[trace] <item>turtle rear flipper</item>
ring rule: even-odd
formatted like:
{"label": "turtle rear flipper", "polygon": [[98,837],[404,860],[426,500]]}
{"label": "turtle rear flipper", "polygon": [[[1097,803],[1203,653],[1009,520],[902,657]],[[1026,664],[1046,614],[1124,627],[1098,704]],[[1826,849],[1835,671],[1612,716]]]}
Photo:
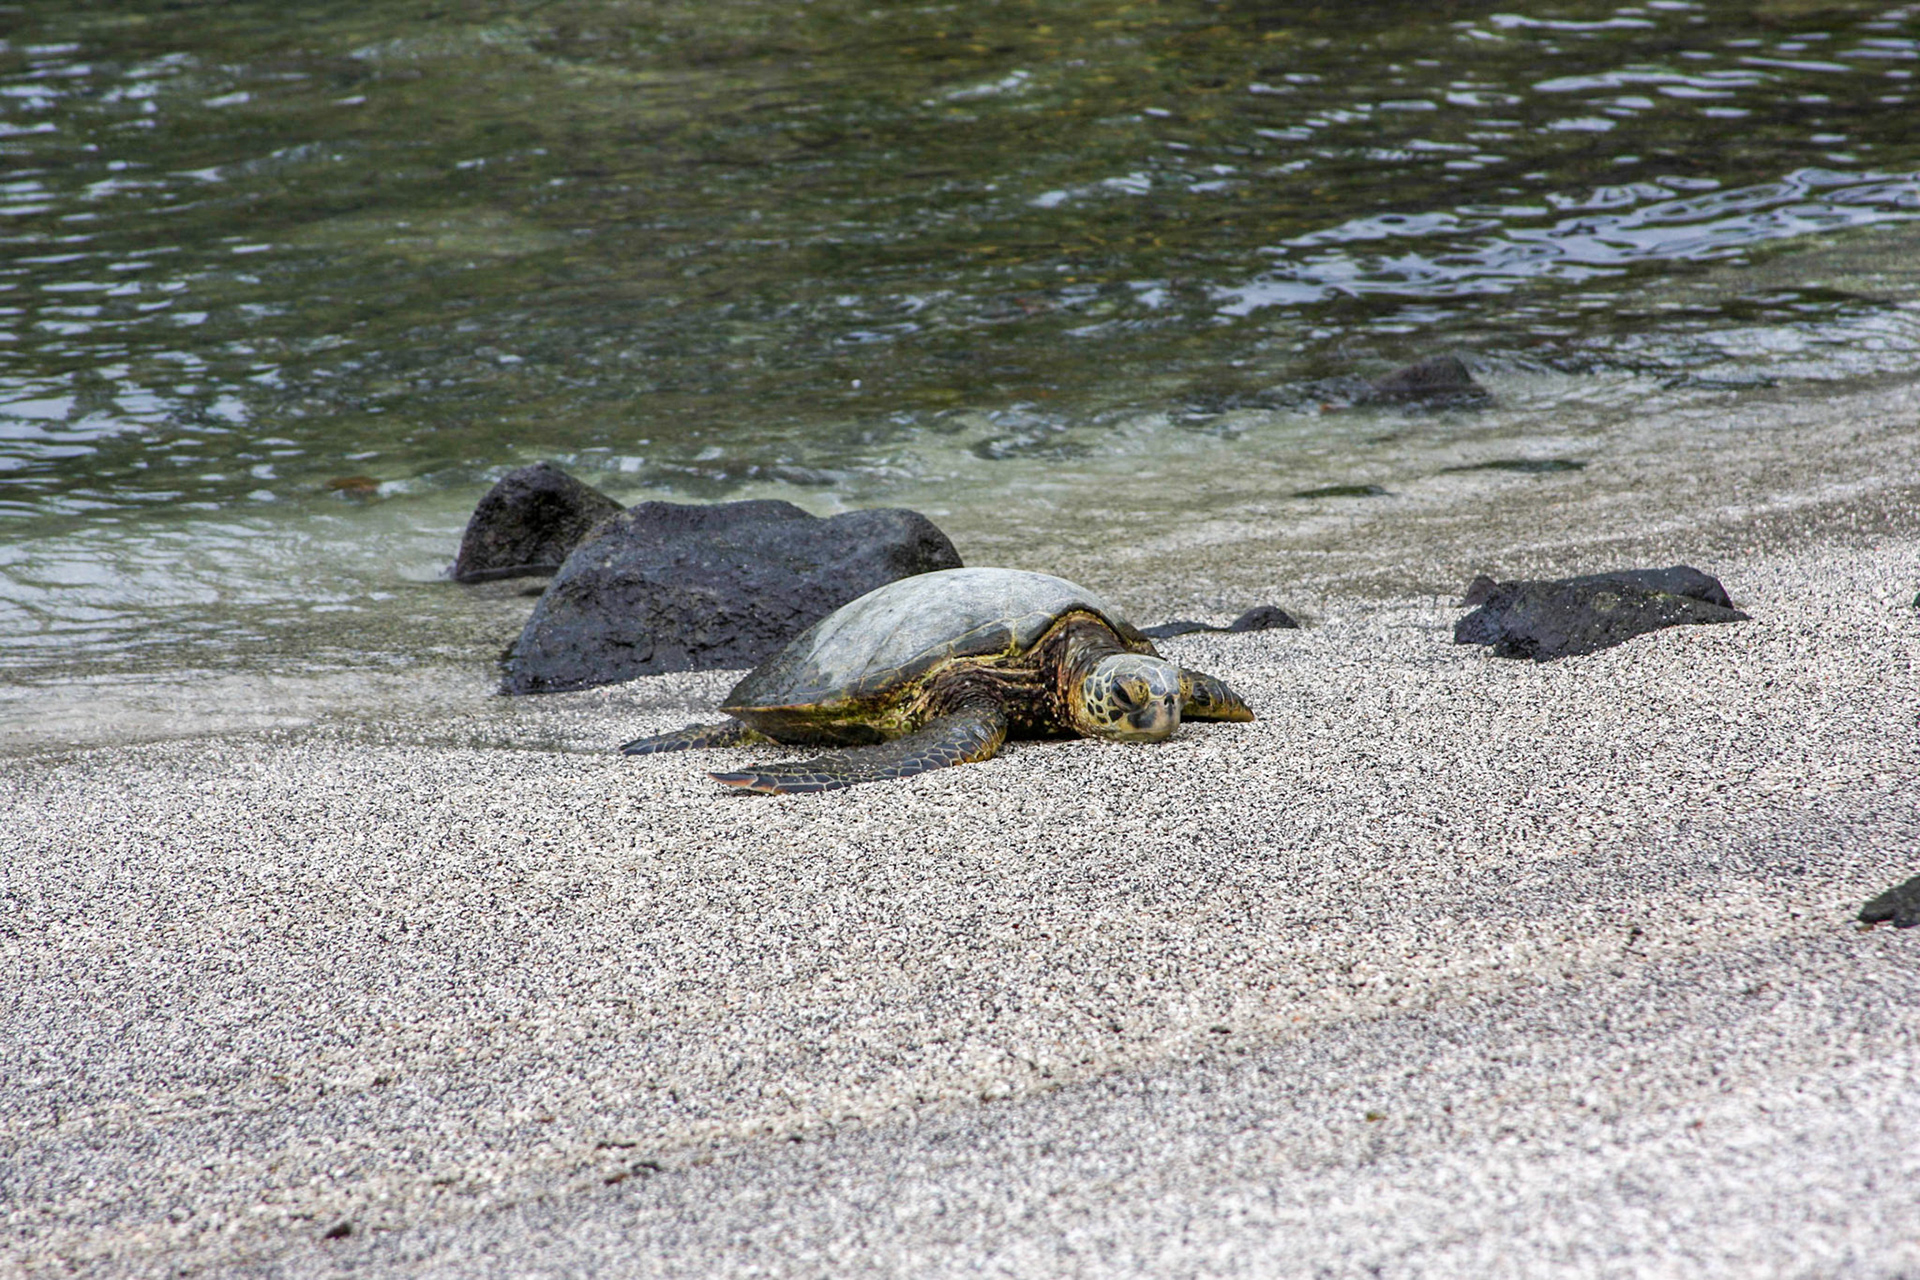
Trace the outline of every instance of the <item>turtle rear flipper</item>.
{"label": "turtle rear flipper", "polygon": [[743,791],[771,794],[790,794],[831,790],[866,782],[901,778],[949,766],[985,760],[995,755],[1006,737],[1009,722],[998,705],[974,704],[938,718],[921,729],[885,743],[833,753],[801,762],[762,765],[739,771],[709,773],[717,781]]}
{"label": "turtle rear flipper", "polygon": [[1239,695],[1218,678],[1188,669],[1181,669],[1182,720],[1251,722],[1256,718]]}
{"label": "turtle rear flipper", "polygon": [[690,725],[680,729],[631,741],[619,748],[624,754],[648,754],[689,749],[727,747],[774,741],[766,735],[756,732],[737,719],[715,724]]}

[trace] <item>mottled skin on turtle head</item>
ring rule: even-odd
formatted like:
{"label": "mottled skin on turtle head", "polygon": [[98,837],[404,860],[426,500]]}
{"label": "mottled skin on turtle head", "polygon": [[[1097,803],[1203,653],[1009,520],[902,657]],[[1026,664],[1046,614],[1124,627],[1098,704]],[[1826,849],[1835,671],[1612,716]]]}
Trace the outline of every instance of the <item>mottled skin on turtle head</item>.
{"label": "mottled skin on turtle head", "polygon": [[1159,657],[1125,652],[1102,657],[1089,674],[1070,687],[1069,710],[1075,729],[1083,735],[1119,741],[1160,741],[1170,736],[1181,723],[1182,683],[1180,667]]}

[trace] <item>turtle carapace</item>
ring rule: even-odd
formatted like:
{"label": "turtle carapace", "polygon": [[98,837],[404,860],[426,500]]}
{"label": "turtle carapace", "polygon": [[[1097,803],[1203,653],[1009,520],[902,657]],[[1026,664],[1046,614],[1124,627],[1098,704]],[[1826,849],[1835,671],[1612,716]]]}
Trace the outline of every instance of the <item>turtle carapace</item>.
{"label": "turtle carapace", "polygon": [[1158,741],[1171,735],[1183,720],[1249,721],[1254,717],[1241,698],[1220,680],[1170,663],[1120,612],[1093,592],[1052,575],[1004,569],[961,568],[902,578],[854,600],[817,623],[739,682],[720,709],[732,719],[639,739],[622,747],[628,755],[765,742],[842,748],[812,760],[773,763],[710,775],[731,787],[768,794],[821,791],[991,758],[1007,737],[1087,736],[1126,741]]}

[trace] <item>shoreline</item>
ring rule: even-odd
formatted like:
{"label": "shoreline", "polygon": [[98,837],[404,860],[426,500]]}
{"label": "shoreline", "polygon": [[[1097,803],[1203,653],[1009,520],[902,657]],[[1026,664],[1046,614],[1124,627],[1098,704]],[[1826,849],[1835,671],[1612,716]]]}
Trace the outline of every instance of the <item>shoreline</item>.
{"label": "shoreline", "polygon": [[[1920,1177],[1917,932],[1854,925],[1862,901],[1920,869],[1920,387],[1827,397],[1745,397],[1739,427],[1693,427],[1687,471],[1664,465],[1661,421],[1622,424],[1576,486],[1501,475],[1446,476],[1396,542],[1364,505],[1280,535],[1231,522],[1065,550],[1060,571],[1098,563],[1174,613],[1275,603],[1310,614],[1307,630],[1177,637],[1163,648],[1247,692],[1259,722],[1185,727],[1169,744],[1015,743],[995,761],[813,797],[730,798],[702,776],[749,753],[621,758],[613,743],[698,717],[733,677],[715,672],[390,720],[314,724],[0,756],[11,823],[0,844],[18,983],[0,1042],[0,1120],[16,1159],[6,1255],[24,1270],[463,1273],[482,1267],[653,1274],[717,1271],[1074,1274],[1408,1270],[1424,1274],[1909,1272],[1920,1267],[1906,1190]],[[1682,560],[1719,576],[1753,622],[1662,631],[1597,654],[1535,666],[1449,643],[1466,568],[1514,578]],[[1440,501],[1463,484],[1485,509]]]}
{"label": "shoreline", "polygon": [[[1052,572],[1097,589],[1143,625],[1183,616],[1224,623],[1255,604],[1274,603],[1309,621],[1333,598],[1454,600],[1474,576],[1552,577],[1637,565],[1690,562],[1711,573],[1722,559],[1761,550],[1910,529],[1920,495],[1920,384],[1881,377],[1850,384],[1662,397],[1658,411],[1637,418],[1617,404],[1632,388],[1596,387],[1592,403],[1553,385],[1501,384],[1505,407],[1482,414],[1361,417],[1391,432],[1372,461],[1359,453],[1320,478],[1383,481],[1389,496],[1312,501],[1285,497],[1287,485],[1314,472],[1284,465],[1270,442],[1242,473],[1221,464],[1203,493],[1164,488],[1151,468],[1113,490],[1114,477],[1090,472],[1065,489],[1007,496],[1028,505],[1009,528],[992,504],[931,512],[968,563]],[[73,746],[333,724],[475,717],[512,726],[517,716],[495,705],[496,658],[532,612],[525,580],[473,586],[411,581],[367,585],[396,593],[374,613],[312,613],[297,626],[234,621],[247,640],[226,658],[209,658],[204,646],[0,671],[0,756]],[[1556,475],[1446,469],[1514,455],[1578,457],[1586,468]]]}

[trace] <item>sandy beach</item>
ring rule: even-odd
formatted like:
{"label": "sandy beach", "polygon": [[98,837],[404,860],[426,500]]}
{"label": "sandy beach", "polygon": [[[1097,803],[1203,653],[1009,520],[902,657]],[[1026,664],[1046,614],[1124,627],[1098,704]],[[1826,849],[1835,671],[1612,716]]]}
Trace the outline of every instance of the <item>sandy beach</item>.
{"label": "sandy beach", "polygon": [[[1920,1276],[1920,931],[1858,926],[1861,902],[1920,869],[1920,388],[1908,381],[1837,395],[1726,396],[1714,421],[1629,420],[1581,443],[1610,461],[1567,479],[1453,473],[1406,487],[1392,508],[1352,502],[1290,524],[1253,514],[1042,553],[955,538],[970,563],[1017,562],[1083,579],[1146,616],[1281,603],[1309,620],[1304,630],[1175,638],[1164,650],[1239,687],[1259,721],[1186,727],[1167,744],[1015,743],[993,762],[815,797],[734,798],[703,776],[753,753],[621,758],[615,743],[701,717],[735,677],[715,672],[393,722],[336,715],[299,727],[64,748],[22,739],[1,759],[0,1270],[53,1274],[947,1275]],[[1674,629],[1550,665],[1505,661],[1450,641],[1466,580],[1681,563],[1718,575],[1751,623]]]}

